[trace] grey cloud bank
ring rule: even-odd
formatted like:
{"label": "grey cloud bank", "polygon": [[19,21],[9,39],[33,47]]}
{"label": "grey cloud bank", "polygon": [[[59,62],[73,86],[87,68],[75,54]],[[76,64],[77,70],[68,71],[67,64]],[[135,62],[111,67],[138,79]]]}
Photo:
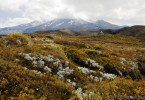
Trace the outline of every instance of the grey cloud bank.
{"label": "grey cloud bank", "polygon": [[26,23],[36,20],[49,20],[57,18],[79,18],[87,20],[97,20],[102,19],[118,25],[137,25],[135,24],[145,25],[145,20],[144,22],[145,16],[145,1],[143,0],[0,0],[0,27],[14,26],[15,25]]}

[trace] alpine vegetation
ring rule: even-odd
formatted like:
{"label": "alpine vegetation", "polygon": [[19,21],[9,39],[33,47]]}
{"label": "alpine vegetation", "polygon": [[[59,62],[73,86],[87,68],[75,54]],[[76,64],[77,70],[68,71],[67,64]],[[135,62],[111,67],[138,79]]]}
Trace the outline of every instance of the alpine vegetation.
{"label": "alpine vegetation", "polygon": [[28,99],[61,100],[104,100],[109,98],[112,100],[116,98],[115,96],[119,94],[122,95],[118,98],[121,99],[121,96],[126,97],[124,96],[135,98],[133,95],[140,96],[145,94],[145,83],[144,79],[145,75],[144,60],[144,37],[136,37],[117,35],[100,34],[94,35],[88,35],[84,34],[74,35],[68,33],[68,31],[61,31],[61,35],[56,33],[60,33],[60,31],[55,31],[55,34],[48,33],[22,34],[12,34],[5,36],[1,36],[0,41],[0,90],[2,98],[13,99]]}

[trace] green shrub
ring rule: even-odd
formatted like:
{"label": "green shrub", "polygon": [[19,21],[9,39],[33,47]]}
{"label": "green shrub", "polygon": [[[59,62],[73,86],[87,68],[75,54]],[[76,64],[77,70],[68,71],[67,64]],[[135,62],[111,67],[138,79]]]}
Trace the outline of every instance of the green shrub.
{"label": "green shrub", "polygon": [[106,57],[99,57],[95,59],[96,61],[97,62],[102,65],[105,65],[109,63],[110,61],[110,59]]}
{"label": "green shrub", "polygon": [[27,45],[30,43],[30,40],[26,35],[18,33],[14,33],[16,34],[10,34],[6,36],[5,41],[4,41],[6,45],[14,45],[18,46]]}
{"label": "green shrub", "polygon": [[85,66],[83,65],[85,65],[85,61],[86,61],[88,57],[83,51],[75,49],[69,48],[66,52],[68,58],[70,59],[79,65]]}
{"label": "green shrub", "polygon": [[91,91],[93,89],[96,94],[97,92],[97,95],[92,99],[95,100],[121,100],[123,99],[128,100],[127,98],[131,97],[129,96],[137,97],[141,97],[143,94],[144,96],[145,90],[144,91],[145,85],[145,81],[133,81],[130,79],[121,78],[117,78],[113,81],[109,82],[101,82],[94,85],[89,85],[88,88],[90,88]]}
{"label": "green shrub", "polygon": [[102,52],[97,50],[87,49],[81,50],[84,52],[91,58],[93,59],[94,58],[101,56]]}
{"label": "green shrub", "polygon": [[46,35],[46,38],[53,39],[54,39],[52,36],[48,35]]}

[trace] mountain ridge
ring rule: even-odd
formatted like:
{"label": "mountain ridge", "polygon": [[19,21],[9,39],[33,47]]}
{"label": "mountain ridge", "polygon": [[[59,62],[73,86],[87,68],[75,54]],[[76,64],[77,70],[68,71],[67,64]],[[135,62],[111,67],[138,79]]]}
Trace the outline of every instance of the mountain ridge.
{"label": "mountain ridge", "polygon": [[63,18],[61,19],[53,19],[55,20],[40,22],[42,21],[34,21],[30,23],[18,25],[19,26],[8,27],[4,28],[0,28],[0,34],[4,34],[17,33],[33,33],[37,31],[56,30],[69,29],[69,30],[78,31],[96,30],[103,29],[111,29],[115,30],[123,28],[125,26],[120,26],[113,24],[110,23],[103,20],[93,21],[95,22],[90,22],[80,19],[73,19]]}

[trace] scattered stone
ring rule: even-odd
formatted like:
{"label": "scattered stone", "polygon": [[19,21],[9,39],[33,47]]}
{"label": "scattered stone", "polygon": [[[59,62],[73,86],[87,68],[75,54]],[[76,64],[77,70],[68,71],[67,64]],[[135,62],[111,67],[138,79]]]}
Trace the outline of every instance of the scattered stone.
{"label": "scattered stone", "polygon": [[16,63],[17,62],[21,61],[19,59],[15,59]]}
{"label": "scattered stone", "polygon": [[138,63],[137,62],[129,61],[128,62],[131,66],[132,64],[132,68],[131,69],[133,70],[138,69]]}
{"label": "scattered stone", "polygon": [[37,61],[33,61],[32,64],[34,67],[37,67],[38,63]]}
{"label": "scattered stone", "polygon": [[96,82],[98,82],[102,81],[101,78],[100,78],[96,76],[90,75],[90,78]]}
{"label": "scattered stone", "polygon": [[67,61],[66,60],[64,65],[66,66],[69,66],[69,62]]}
{"label": "scattered stone", "polygon": [[90,66],[91,67],[95,67],[99,69],[103,69],[103,66],[100,65],[95,61],[91,59],[88,59],[86,62],[86,64]]}
{"label": "scattered stone", "polygon": [[82,90],[82,88],[78,88],[76,91],[76,94],[79,95],[83,93]]}
{"label": "scattered stone", "polygon": [[90,77],[93,81],[94,77],[93,74],[92,76],[91,74]]}
{"label": "scattered stone", "polygon": [[101,80],[97,77],[94,77],[95,82],[99,82]]}
{"label": "scattered stone", "polygon": [[41,60],[39,60],[38,63],[39,66],[42,67],[45,65],[45,62]]}
{"label": "scattered stone", "polygon": [[68,79],[66,80],[68,84],[69,84],[73,87],[76,87],[76,83],[71,81],[72,80]]}
{"label": "scattered stone", "polygon": [[82,73],[87,74],[95,73],[96,72],[87,68],[82,67],[78,67],[79,71],[80,69]]}
{"label": "scattered stone", "polygon": [[73,74],[73,72],[74,70],[69,68],[69,67],[66,68],[58,71],[57,74],[60,78],[64,78],[65,74],[67,76]]}
{"label": "scattered stone", "polygon": [[34,59],[28,54],[25,54],[24,57],[24,59],[31,61]]}
{"label": "scattered stone", "polygon": [[103,73],[101,72],[99,73],[103,76],[102,77],[113,80],[116,78],[116,75],[107,73]]}
{"label": "scattered stone", "polygon": [[51,68],[48,68],[46,65],[44,68],[44,71],[48,72],[52,72]]}
{"label": "scattered stone", "polygon": [[90,93],[83,92],[83,89],[82,88],[78,88],[75,92],[77,95],[79,99],[80,100],[92,100],[92,96],[94,95],[94,92],[88,92]]}
{"label": "scattered stone", "polygon": [[82,73],[87,74],[91,73],[90,72],[87,68],[82,68]]}
{"label": "scattered stone", "polygon": [[122,57],[120,57],[120,60],[124,62],[126,62],[126,59]]}

